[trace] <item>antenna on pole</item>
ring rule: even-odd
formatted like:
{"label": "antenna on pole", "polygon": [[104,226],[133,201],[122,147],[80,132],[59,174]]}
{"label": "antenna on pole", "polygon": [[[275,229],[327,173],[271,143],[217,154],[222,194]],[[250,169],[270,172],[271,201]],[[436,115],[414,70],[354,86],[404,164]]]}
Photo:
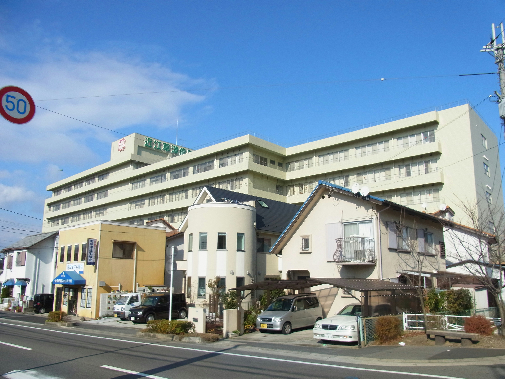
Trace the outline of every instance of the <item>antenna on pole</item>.
{"label": "antenna on pole", "polygon": [[176,136],[175,145],[178,145],[178,120],[177,118],[176,129]]}
{"label": "antenna on pole", "polygon": [[[500,93],[494,91],[498,99],[499,111],[500,118],[502,119],[502,123],[504,127],[504,133],[505,131],[505,65],[504,61],[505,45],[505,37],[504,28],[502,22],[497,28],[493,22],[492,27],[492,40],[486,45],[482,48],[481,52],[488,52],[494,55],[495,61],[498,67],[498,72],[500,89]],[[501,44],[497,43],[498,38],[501,33]],[[500,32],[497,38],[496,31],[499,27]]]}

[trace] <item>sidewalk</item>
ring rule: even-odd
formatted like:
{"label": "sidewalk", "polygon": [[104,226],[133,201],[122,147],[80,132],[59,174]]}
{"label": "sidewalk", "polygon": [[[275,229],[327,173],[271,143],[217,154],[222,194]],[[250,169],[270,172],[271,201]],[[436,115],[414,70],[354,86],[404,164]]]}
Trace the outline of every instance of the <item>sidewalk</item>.
{"label": "sidewalk", "polygon": [[[339,343],[323,343],[313,338],[311,329],[297,330],[288,335],[276,333],[263,333],[255,332],[203,345],[205,349],[214,350],[233,350],[240,354],[253,355],[262,355],[267,354],[280,357],[284,359],[319,361],[335,364],[340,363],[344,364],[405,367],[420,366],[440,366],[493,365],[502,364],[505,360],[505,349],[494,349],[441,346],[371,346],[360,348],[354,345],[346,345]],[[122,321],[116,318],[108,317],[97,320],[78,321],[75,326],[64,329],[87,330],[93,333],[112,335],[125,338],[139,338],[146,341],[151,339],[139,337],[137,333],[147,325],[143,324],[134,324],[130,321]],[[15,319],[21,320],[22,316],[17,313]],[[39,318],[48,317],[43,315],[35,315]],[[52,329],[59,326],[48,327]]]}

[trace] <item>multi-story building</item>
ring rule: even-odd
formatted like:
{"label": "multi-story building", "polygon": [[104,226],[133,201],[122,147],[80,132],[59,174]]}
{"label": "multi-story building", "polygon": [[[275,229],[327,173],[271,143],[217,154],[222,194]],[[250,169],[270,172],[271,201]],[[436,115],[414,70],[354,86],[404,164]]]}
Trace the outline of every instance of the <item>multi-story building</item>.
{"label": "multi-story building", "polygon": [[352,187],[417,210],[432,213],[448,205],[457,212],[454,220],[465,223],[465,213],[461,207],[461,203],[478,204],[483,211],[490,203],[503,209],[500,168],[496,136],[469,105],[464,105],[426,113],[287,148],[247,135],[193,151],[135,133],[112,143],[110,161],[47,186],[52,195],[45,203],[43,231],[51,231],[89,221],[106,220],[143,224],[147,221],[163,218],[176,227],[180,224],[203,187],[211,186],[293,204],[302,204],[320,180],[346,187]]}

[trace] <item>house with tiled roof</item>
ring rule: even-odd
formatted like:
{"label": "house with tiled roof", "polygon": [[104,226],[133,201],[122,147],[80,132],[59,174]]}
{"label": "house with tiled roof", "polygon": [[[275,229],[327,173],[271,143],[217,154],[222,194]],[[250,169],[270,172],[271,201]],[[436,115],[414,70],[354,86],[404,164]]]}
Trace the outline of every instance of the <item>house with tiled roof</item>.
{"label": "house with tiled roof", "polygon": [[[193,205],[188,208],[188,213],[179,229],[184,235],[184,261],[177,261],[177,270],[185,271],[185,292],[189,303],[205,308],[209,301],[208,281],[219,277],[219,286],[222,291],[271,278],[280,278],[282,269],[279,258],[269,253],[270,247],[298,211],[299,206],[282,202],[227,190],[206,186],[200,192]],[[247,307],[251,300],[249,296],[243,304]]]}
{"label": "house with tiled roof", "polygon": [[28,299],[32,299],[34,294],[41,293],[51,293],[53,288],[51,282],[54,276],[54,253],[57,246],[58,232],[47,232],[28,236],[5,248],[1,252],[4,256],[4,266],[0,279],[3,288],[7,288],[9,293],[9,297],[13,297],[19,300]]}

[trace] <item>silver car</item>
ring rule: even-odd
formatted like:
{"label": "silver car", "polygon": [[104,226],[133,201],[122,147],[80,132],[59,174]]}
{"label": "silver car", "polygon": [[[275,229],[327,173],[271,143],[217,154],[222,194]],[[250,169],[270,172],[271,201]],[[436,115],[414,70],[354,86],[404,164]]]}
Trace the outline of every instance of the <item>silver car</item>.
{"label": "silver car", "polygon": [[318,320],[322,319],[322,309],[317,298],[314,294],[298,294],[279,297],[263,312],[257,317],[256,324],[257,329],[261,332],[268,331],[282,331],[283,334],[289,334],[294,329],[311,326]]}

